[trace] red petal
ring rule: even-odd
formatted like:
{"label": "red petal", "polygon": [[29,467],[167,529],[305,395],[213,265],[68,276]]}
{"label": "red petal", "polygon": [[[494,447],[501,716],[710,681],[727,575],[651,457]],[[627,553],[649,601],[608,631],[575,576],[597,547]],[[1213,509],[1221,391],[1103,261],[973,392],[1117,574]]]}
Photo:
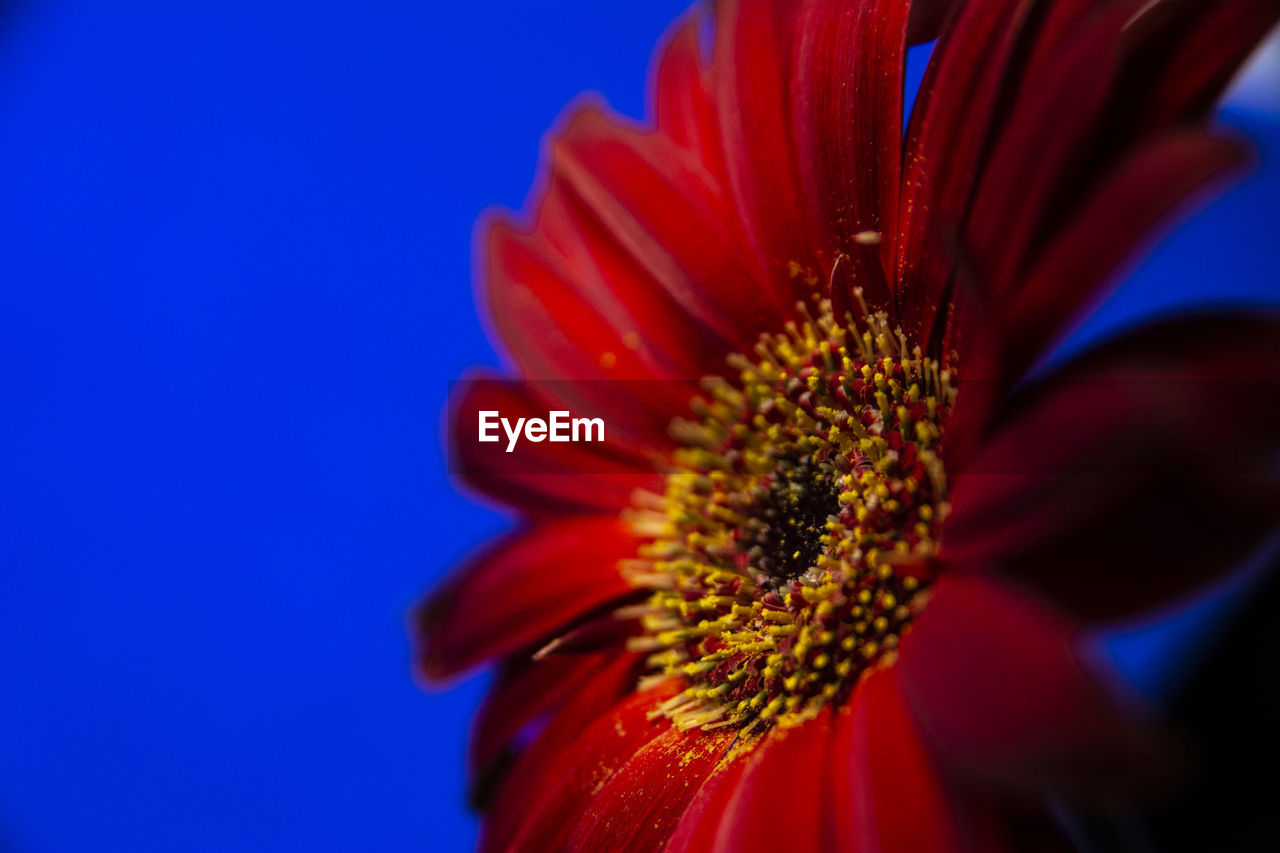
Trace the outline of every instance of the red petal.
{"label": "red petal", "polygon": [[[815,851],[832,849],[831,814],[827,808],[828,760],[832,739],[832,716],[828,712],[793,729],[775,728],[739,762],[743,768],[728,767],[713,781],[714,789],[696,799],[673,837],[670,850],[709,850],[740,853],[794,849]],[[714,846],[694,846],[695,842],[714,837]]]}
{"label": "red petal", "polygon": [[898,299],[901,321],[910,336],[929,341],[938,309],[948,302],[947,294],[956,253],[956,242],[975,181],[991,144],[991,127],[1002,88],[1008,81],[1007,69],[1017,53],[1030,4],[1016,0],[966,3],[936,47],[912,113],[904,163],[897,260]]}
{"label": "red petal", "polygon": [[1130,72],[1125,86],[1133,91],[1141,91],[1141,96],[1132,100],[1142,106],[1128,117],[1129,125],[1139,130],[1203,121],[1246,59],[1280,19],[1280,5],[1271,0],[1219,0],[1213,3],[1183,3],[1167,1],[1151,5],[1129,29]]}
{"label": "red petal", "polygon": [[1116,4],[1092,16],[1090,25],[1074,38],[1064,38],[1040,72],[1023,80],[1021,91],[1000,132],[987,167],[983,172],[965,231],[965,244],[979,266],[988,301],[998,305],[1009,298],[1009,291],[1021,284],[1016,274],[1051,216],[1064,188],[1073,189],[1082,178],[1099,129],[1119,62],[1118,35],[1126,18],[1132,14],[1132,1]]}
{"label": "red petal", "polygon": [[1280,446],[1280,316],[1204,315],[1160,323],[1098,348],[1011,403],[1011,414],[955,482],[943,541],[944,557],[959,562],[990,564],[1027,582],[1083,618],[1100,620],[1127,616],[1203,585],[1247,556],[1273,531],[1280,514],[1280,478],[1273,464]]}
{"label": "red petal", "polygon": [[777,290],[775,305],[781,315],[790,316],[794,301],[808,297],[813,287],[789,272],[789,264],[798,263],[825,284],[824,270],[817,268],[821,248],[814,204],[806,195],[798,167],[800,156],[811,156],[811,152],[796,152],[792,139],[788,98],[788,84],[795,20],[803,5],[786,0],[727,0],[717,5],[716,36],[712,77],[725,148],[729,186],[736,208],[742,212],[749,252],[784,287]]}
{"label": "red petal", "polygon": [[[913,114],[907,150],[899,258],[899,306],[908,331],[936,344],[943,318],[934,310],[979,295],[979,311],[996,313],[1010,338],[1006,386],[1091,299],[1159,218],[1232,161],[1219,150],[1171,151],[1168,139],[1203,121],[1223,86],[1280,12],[1271,0],[1226,0],[1216,3],[1127,0],[1105,4],[1076,0],[1045,4],[994,1],[967,4],[939,43]],[[1013,298],[1033,303],[1008,309]],[[1069,248],[1057,236],[1068,230]]]}
{"label": "red petal", "polygon": [[[490,851],[511,850],[516,834],[525,831],[535,807],[543,806],[558,789],[558,784],[578,761],[599,758],[604,750],[625,750],[627,745],[616,740],[621,733],[613,724],[636,704],[635,684],[643,665],[643,658],[636,654],[615,655],[596,675],[581,682],[577,691],[510,768],[492,801],[492,808],[483,825],[480,849]],[[621,732],[629,732],[637,747],[662,731],[661,725],[650,731],[634,726]],[[672,694],[674,686],[662,686],[646,694],[641,707],[646,708]]]}
{"label": "red petal", "polygon": [[695,5],[673,27],[665,48],[660,51],[653,85],[655,122],[658,132],[692,152],[719,184],[726,185],[723,148],[717,111],[699,47],[699,31],[706,25],[707,11],[705,6]]}
{"label": "red petal", "polygon": [[680,732],[671,728],[641,747],[590,801],[568,839],[567,848],[578,850],[634,851],[641,853],[662,849],[672,830],[693,797],[736,739],[736,733],[731,731],[707,733],[699,731]]}
{"label": "red petal", "polygon": [[[532,779],[523,783],[535,785],[538,791],[519,809],[517,829],[507,842],[498,845],[500,838],[491,834],[485,839],[484,850],[560,850],[579,817],[590,807],[596,795],[650,742],[665,735],[671,725],[663,718],[651,720],[647,717],[656,704],[673,694],[669,691],[656,690],[630,694],[612,711],[591,723],[562,745],[558,757]],[[499,809],[507,811],[512,804],[500,800],[496,802]],[[526,772],[518,766],[512,773]]]}
{"label": "red petal", "polygon": [[[450,401],[450,470],[483,495],[536,517],[572,512],[616,512],[629,505],[636,488],[662,492],[663,480],[649,457],[656,458],[666,451],[667,438],[646,448],[629,442],[627,432],[640,441],[648,430],[644,422],[645,410],[624,398],[631,389],[650,387],[659,383],[611,383],[609,405],[581,407],[573,401],[544,399],[553,396],[569,383],[533,383],[478,376],[464,383]],[[495,443],[479,442],[478,412],[495,411],[513,423],[519,418],[547,418],[549,411],[564,407],[576,415],[602,416],[606,425],[604,443],[522,441],[508,454],[505,436]],[[622,410],[623,405],[632,407],[629,413]]]}
{"label": "red petal", "polygon": [[[553,141],[548,184],[531,235],[497,219],[486,235],[485,291],[499,332],[525,375],[549,378],[695,378],[722,371],[727,352],[749,350],[760,332],[778,329],[797,301],[825,288],[831,246],[824,246],[799,167],[821,157],[859,213],[837,232],[847,239],[856,228],[890,228],[896,209],[904,6],[886,2],[887,14],[863,13],[851,34],[860,50],[835,52],[806,50],[796,73],[826,78],[828,94],[800,123],[811,131],[798,152],[793,137],[790,81],[799,4],[774,0],[729,1],[716,7],[716,47],[711,68],[701,67],[697,35],[706,11],[695,8],[677,28],[658,59],[653,91],[656,132],[590,106],[575,111]],[[861,173],[849,172],[845,149],[808,150],[825,139],[849,140]],[[858,58],[856,97],[843,98],[847,61]],[[836,4],[828,2],[824,17],[834,17]],[[815,179],[824,189],[831,184],[824,173]],[[805,36],[821,32],[808,25]]]}
{"label": "red petal", "polygon": [[1004,364],[1010,376],[1019,373],[1103,293],[1103,286],[1152,232],[1211,182],[1242,163],[1244,150],[1236,144],[1194,133],[1183,133],[1154,141],[1137,150],[1111,174],[1061,227],[1028,271],[1015,300],[1002,308],[1007,351]]}
{"label": "red petal", "polygon": [[884,853],[903,851],[1000,850],[990,820],[980,820],[983,814],[972,810],[962,814],[959,802],[946,787],[932,756],[928,755],[901,691],[894,668],[875,669],[856,689],[851,705],[837,713],[835,741],[828,760],[833,764],[832,794],[836,819],[836,849]]}
{"label": "red petal", "polygon": [[[646,323],[646,335],[666,334],[684,376],[698,377],[723,371],[725,353],[749,349],[772,316],[767,278],[743,253],[737,213],[714,174],[692,154],[663,135],[641,130],[587,107],[572,118],[553,146],[553,175],[579,203],[563,223],[551,219],[545,211],[540,225],[549,230],[552,240],[562,240],[561,227],[572,233],[594,232],[591,249],[603,273],[620,299],[634,288],[661,292],[684,318],[681,323],[662,320],[669,328],[659,330]],[[613,248],[607,256],[602,247],[607,244]]]}
{"label": "red petal", "polygon": [[[1129,0],[1104,5],[1072,0],[1050,6],[1000,133],[966,223],[964,243],[982,280],[985,303],[1003,317],[1010,351],[1002,360],[1011,383],[1056,334],[1069,327],[1158,221],[1236,158],[1213,143],[1167,149],[1173,139],[1193,136],[1186,128],[1202,121],[1228,79],[1280,12],[1274,3],[1251,0],[1199,3]],[[1046,261],[1044,255],[1061,233],[1087,218],[1096,218],[1095,243],[1078,242]],[[1027,320],[1024,304],[1009,308],[1014,299],[1031,300],[1041,312]],[[1064,274],[1061,261],[1074,268],[1084,257],[1089,275]],[[1038,285],[1039,272],[1048,271],[1053,285]]]}
{"label": "red petal", "polygon": [[[521,228],[504,217],[497,216],[478,226],[482,236],[481,294],[504,344],[526,377],[548,379],[660,379],[672,376],[672,365],[665,361],[662,349],[645,340],[646,323],[661,334],[666,328],[657,318],[662,315],[662,305],[634,305],[634,314],[612,293],[611,286],[592,269],[574,268],[548,241],[544,235]],[[634,335],[639,344],[634,349],[619,346],[623,335]],[[547,196],[558,201],[561,197],[554,186]]]}
{"label": "red petal", "polygon": [[605,654],[556,656],[543,660],[514,660],[503,671],[487,694],[475,717],[470,734],[468,761],[473,775],[483,775],[494,760],[515,741],[517,737],[531,722],[555,709],[580,689],[583,683],[598,675],[617,654]]}
{"label": "red petal", "polygon": [[[704,372],[689,361],[690,356],[708,363],[714,350],[722,360],[724,349],[699,350],[688,345],[689,340],[702,341],[707,337],[695,329],[684,312],[674,309],[655,286],[620,286],[633,274],[632,265],[620,259],[613,238],[584,216],[571,225],[576,203],[559,183],[552,183],[540,210],[562,246],[551,247],[547,233],[522,234],[502,219],[492,220],[486,235],[483,280],[494,323],[525,378],[552,380],[558,401],[583,414],[626,426],[630,439],[644,445],[666,444],[666,430],[672,418],[687,411],[690,398],[696,394],[696,382],[681,377],[701,378]],[[573,264],[561,252],[574,252]]]}
{"label": "red petal", "polygon": [[[881,252],[887,260],[893,256],[901,155],[902,96],[908,5],[896,0],[851,4],[834,0],[823,0],[805,6],[798,23],[791,96],[800,169],[811,197],[819,200],[826,228],[825,246],[849,254],[860,248],[854,235],[868,230],[885,234]],[[875,306],[890,305],[891,293],[868,291],[865,298]]]}
{"label": "red petal", "polygon": [[908,43],[915,44],[926,42],[936,38],[948,16],[962,4],[962,0],[914,0],[911,4],[910,21],[908,31]]}
{"label": "red petal", "polygon": [[737,793],[740,782],[754,760],[758,760],[759,749],[731,752],[707,778],[692,799],[674,828],[664,849],[665,853],[703,853],[714,849],[719,836],[721,821]]}
{"label": "red petal", "polygon": [[[1025,67],[1025,79],[1043,79],[1053,66],[1059,63],[1064,52],[1070,50],[1068,45],[1095,29],[1099,21],[1105,21],[1112,32],[1111,41],[1116,43],[1118,30],[1139,13],[1138,6],[1146,0],[1129,0],[1102,5],[1093,0],[1059,0],[1049,5],[1036,36],[1035,43]],[[1114,14],[1127,12],[1129,17],[1116,20]]]}
{"label": "red petal", "polygon": [[415,614],[421,670],[429,680],[446,678],[492,658],[503,656],[563,631],[585,615],[635,590],[618,572],[618,560],[635,554],[640,541],[617,518],[579,518],[546,522],[501,539],[457,569],[451,580],[431,595]]}
{"label": "red petal", "polygon": [[646,402],[667,418],[681,411],[681,400],[672,393],[680,384],[701,378],[708,364],[722,365],[726,345],[638,269],[613,232],[574,193],[562,176],[555,175],[538,207],[538,222],[532,231],[524,230],[498,215],[483,224],[481,295],[503,343],[526,378],[574,381],[565,391],[597,407],[608,404],[612,384],[629,380],[633,396],[651,397]]}
{"label": "red petal", "polygon": [[966,776],[1031,796],[1049,789],[1068,796],[1103,798],[1160,777],[1169,767],[1156,738],[1120,715],[1111,701],[1081,667],[1071,647],[1072,627],[1052,612],[996,582],[978,576],[948,574],[938,582],[925,609],[902,640],[899,667],[902,687],[928,741],[949,768]]}
{"label": "red petal", "polygon": [[[643,632],[643,627],[637,618],[619,618],[615,612],[606,612],[580,622],[570,629],[556,637],[535,652],[534,657],[540,659],[563,655],[591,654],[606,650],[615,650],[623,646],[628,639]],[[637,589],[619,602],[638,603],[645,601],[651,594],[651,590]]]}

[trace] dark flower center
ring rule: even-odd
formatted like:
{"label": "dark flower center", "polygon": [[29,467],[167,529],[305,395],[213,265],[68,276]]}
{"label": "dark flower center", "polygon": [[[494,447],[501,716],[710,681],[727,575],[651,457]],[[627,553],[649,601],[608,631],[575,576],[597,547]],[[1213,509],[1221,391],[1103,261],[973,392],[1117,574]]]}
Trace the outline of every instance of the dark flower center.
{"label": "dark flower center", "polygon": [[761,479],[762,497],[756,509],[743,527],[741,541],[766,583],[781,586],[807,572],[825,551],[821,538],[826,532],[827,519],[839,511],[839,487],[834,478],[803,459],[799,461],[779,460],[777,471]]}
{"label": "dark flower center", "polygon": [[636,583],[654,590],[646,604],[629,610],[642,616],[645,634],[632,640],[630,648],[648,652],[655,679],[681,676],[689,686],[658,709],[682,728],[736,725],[752,732],[809,719],[829,702],[843,700],[866,670],[893,662],[900,635],[924,605],[940,525],[948,510],[941,429],[957,395],[953,372],[908,345],[901,330],[891,330],[883,313],[837,322],[823,299],[814,318],[798,305],[808,319],[758,343],[755,361],[732,356],[738,379],[706,379],[706,396],[694,405],[695,421],[676,420],[671,432],[680,442],[664,495],[642,498],[631,517],[654,537],[631,566]]}

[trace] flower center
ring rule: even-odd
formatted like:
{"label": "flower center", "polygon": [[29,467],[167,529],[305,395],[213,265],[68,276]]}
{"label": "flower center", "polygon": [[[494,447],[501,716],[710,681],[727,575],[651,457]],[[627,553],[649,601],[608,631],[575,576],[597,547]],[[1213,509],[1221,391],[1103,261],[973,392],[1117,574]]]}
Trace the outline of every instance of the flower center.
{"label": "flower center", "polygon": [[654,538],[627,567],[635,583],[654,590],[646,603],[626,610],[641,617],[645,633],[630,640],[631,649],[648,652],[654,679],[682,676],[688,687],[658,708],[681,728],[735,726],[754,732],[811,718],[828,702],[843,700],[868,668],[892,662],[899,637],[925,603],[938,529],[948,509],[941,430],[956,397],[953,373],[908,344],[901,330],[890,330],[885,314],[864,312],[861,320],[838,323],[824,299],[815,318],[800,304],[805,322],[788,324],[785,335],[764,336],[754,350],[758,360],[730,357],[738,379],[704,379],[705,396],[694,403],[695,420],[673,422],[672,433],[679,443],[663,496],[642,496],[629,517]]}

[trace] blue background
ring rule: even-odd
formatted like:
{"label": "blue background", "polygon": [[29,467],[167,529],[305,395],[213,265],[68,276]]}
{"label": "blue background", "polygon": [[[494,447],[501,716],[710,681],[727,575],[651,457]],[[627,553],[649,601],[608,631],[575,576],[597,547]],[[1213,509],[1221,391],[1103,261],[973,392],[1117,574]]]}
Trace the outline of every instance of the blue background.
{"label": "blue background", "polygon": [[[534,174],[541,134],[575,92],[596,88],[626,113],[640,114],[651,45],[685,2],[260,2],[28,2],[0,13],[0,657],[0,851],[413,850],[469,848],[476,828],[462,804],[462,740],[484,676],[444,693],[425,693],[410,680],[405,611],[459,556],[506,524],[498,515],[458,499],[444,473],[437,426],[448,382],[473,363],[497,364],[471,307],[471,223],[487,204],[520,205]],[[1280,130],[1273,115],[1240,107],[1230,117],[1263,144],[1265,168],[1188,226],[1139,269],[1088,337],[1159,306],[1217,297],[1268,298],[1280,253],[1272,204],[1280,187]],[[1162,633],[1144,629],[1111,642],[1141,688],[1158,692],[1162,673],[1153,654]]]}

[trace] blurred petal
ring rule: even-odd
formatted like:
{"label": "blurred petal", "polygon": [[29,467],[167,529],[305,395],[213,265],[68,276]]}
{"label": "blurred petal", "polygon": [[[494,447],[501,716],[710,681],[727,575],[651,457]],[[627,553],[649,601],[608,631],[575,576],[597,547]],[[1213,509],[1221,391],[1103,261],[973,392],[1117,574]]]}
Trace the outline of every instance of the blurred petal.
{"label": "blurred petal", "polygon": [[943,556],[958,562],[989,564],[1039,590],[1084,619],[1103,620],[1127,615],[1185,593],[1225,572],[1257,548],[1280,522],[1280,316],[1219,314],[1164,321],[1107,344],[1071,364],[1013,402],[1001,425],[955,483],[943,541]]}
{"label": "blurred petal", "polygon": [[1129,58],[1124,87],[1131,95],[1129,101],[1141,107],[1123,118],[1138,132],[1157,126],[1207,121],[1223,92],[1250,55],[1280,20],[1280,5],[1272,0],[1218,0],[1212,3],[1189,3],[1166,0],[1149,4],[1129,26],[1127,36]]}
{"label": "blurred petal", "polygon": [[850,707],[837,714],[835,740],[829,759],[833,767],[832,789],[836,836],[835,849],[883,853],[911,851],[1000,850],[989,815],[960,813],[960,801],[946,786],[933,757],[927,751],[903,697],[895,668],[874,669],[857,687]]}
{"label": "blurred petal", "polygon": [[421,670],[431,680],[445,678],[548,638],[593,611],[635,591],[618,570],[618,560],[635,554],[639,541],[622,522],[613,517],[572,519],[546,522],[496,541],[456,570],[452,578],[416,610],[415,617]]}
{"label": "blurred petal", "polygon": [[[657,379],[674,377],[678,366],[666,359],[669,348],[661,337],[650,343],[642,333],[651,329],[661,336],[668,330],[663,318],[668,316],[679,326],[686,325],[655,293],[629,292],[634,298],[630,305],[603,279],[599,270],[583,261],[574,267],[551,243],[546,233],[524,229],[501,214],[481,223],[481,293],[501,341],[526,377],[545,379]],[[561,236],[571,245],[587,239],[561,224],[570,215],[562,188],[553,184],[539,208],[548,211],[546,229]],[[641,345],[634,349],[618,346],[624,335],[638,335]]]}
{"label": "blurred petal", "polygon": [[486,770],[517,738],[529,724],[556,708],[581,688],[584,681],[597,677],[617,655],[612,652],[589,655],[565,655],[542,660],[527,659],[510,661],[498,676],[475,716],[470,735],[468,761],[474,775],[484,775]]}
{"label": "blurred petal", "polygon": [[950,771],[1029,798],[1048,790],[1068,796],[1101,800],[1118,791],[1129,793],[1161,779],[1171,768],[1162,741],[1125,716],[1080,665],[1072,649],[1073,627],[1047,608],[990,579],[970,574],[948,574],[938,581],[926,608],[903,637],[898,665],[903,690],[929,744]]}
{"label": "blurred petal", "polygon": [[1214,99],[1280,13],[1272,0],[1230,0],[1220,3],[1188,3],[1175,0],[1118,0],[1104,4],[1082,0],[1045,4],[990,1],[965,4],[940,40],[913,113],[907,147],[898,268],[899,304],[905,329],[932,343],[939,339],[942,307],[975,299],[978,313],[996,315],[1008,352],[1002,359],[1007,388],[1049,342],[1073,323],[1158,222],[1237,160],[1201,135]]}
{"label": "blurred petal", "polygon": [[1098,299],[1126,260],[1181,208],[1189,207],[1203,191],[1243,165],[1245,153],[1239,144],[1189,131],[1156,139],[1139,148],[1102,181],[1067,222],[1062,223],[1028,269],[1016,292],[999,306],[1005,338],[1004,372],[1010,377],[1018,375]]}
{"label": "blurred petal", "polygon": [[948,15],[967,0],[913,0],[910,5],[910,19],[907,38],[909,44],[915,44],[932,40],[937,37]]}
{"label": "blurred petal", "polygon": [[[521,418],[547,418],[549,411],[561,406],[572,407],[575,403],[540,399],[539,390],[557,391],[566,383],[533,383],[477,376],[465,382],[450,401],[451,419],[450,470],[479,493],[535,517],[570,512],[614,513],[631,504],[631,495],[638,488],[661,492],[664,480],[645,456],[646,448],[627,443],[625,425],[637,424],[632,433],[644,435],[643,421],[632,414],[613,414],[625,404],[637,409],[635,401],[624,402],[625,392],[651,383],[616,383],[610,389],[613,408],[572,408],[573,414],[604,418],[606,425],[604,442],[520,442],[513,453],[507,453],[508,442],[504,434],[494,443],[479,443],[478,412],[493,411],[514,424]],[[668,439],[651,434],[649,453],[658,454]]]}
{"label": "blurred petal", "polygon": [[695,378],[722,370],[724,353],[750,347],[762,329],[770,299],[762,291],[765,280],[742,252],[737,216],[716,177],[696,157],[666,137],[588,107],[575,112],[553,144],[553,181],[560,181],[571,198],[564,221],[554,220],[545,209],[539,223],[553,241],[567,240],[569,235],[589,235],[591,254],[610,286],[613,299],[635,301],[631,291],[650,291],[665,298],[674,316],[657,315],[638,324],[641,337],[667,341],[662,351],[679,375]]}
{"label": "blurred petal", "polygon": [[1010,382],[1102,296],[1114,273],[1147,241],[1171,213],[1187,208],[1212,180],[1220,179],[1243,158],[1233,146],[1203,136],[1218,94],[1280,15],[1280,6],[1270,0],[1226,0],[1214,3],[1132,0],[1104,4],[1069,0],[1049,6],[1000,142],[983,177],[965,240],[990,288],[989,307],[1001,316],[1006,342],[1003,364]]}
{"label": "blurred petal", "polygon": [[707,24],[707,8],[699,3],[674,25],[666,43],[657,60],[653,87],[655,124],[659,133],[666,135],[675,143],[691,151],[709,173],[723,186],[725,171],[723,149],[718,116],[699,44],[699,30]]}
{"label": "blurred petal", "polygon": [[967,250],[973,254],[989,301],[999,305],[1019,283],[1014,277],[1055,210],[1063,189],[1080,180],[1091,158],[1087,156],[1097,136],[1119,62],[1120,49],[1118,35],[1135,1],[1110,4],[1083,32],[1057,46],[1051,63],[1023,81],[1019,95],[993,141],[992,154],[975,193],[965,230]]}

